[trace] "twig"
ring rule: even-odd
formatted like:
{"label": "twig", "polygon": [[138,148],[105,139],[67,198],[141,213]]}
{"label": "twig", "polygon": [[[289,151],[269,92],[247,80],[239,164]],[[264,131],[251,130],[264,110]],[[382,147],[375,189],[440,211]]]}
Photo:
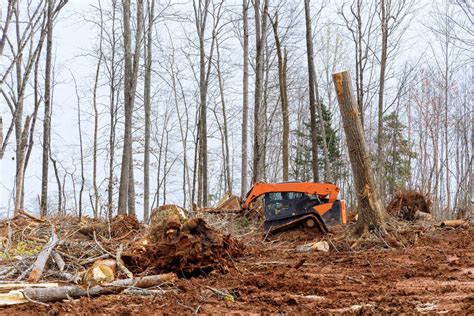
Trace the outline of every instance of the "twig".
{"label": "twig", "polygon": [[93,231],[93,235],[94,239],[95,242],[102,251],[106,253],[111,257],[115,259],[117,257],[111,253],[104,248],[99,242],[97,239],[96,233],[97,232]]}
{"label": "twig", "polygon": [[116,260],[117,266],[119,269],[121,271],[130,278],[133,278],[133,273],[128,270],[123,264],[121,258],[121,257],[123,250],[123,244],[120,244],[117,250]]}
{"label": "twig", "polygon": [[98,260],[109,258],[111,256],[107,253],[101,255],[100,256],[86,259],[85,259],[79,262],[80,265],[86,265],[90,263],[94,262]]}

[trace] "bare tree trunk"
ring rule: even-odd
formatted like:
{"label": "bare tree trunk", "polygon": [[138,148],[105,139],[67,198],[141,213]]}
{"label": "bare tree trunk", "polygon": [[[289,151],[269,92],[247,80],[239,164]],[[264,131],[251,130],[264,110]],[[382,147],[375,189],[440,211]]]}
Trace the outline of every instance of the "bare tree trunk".
{"label": "bare tree trunk", "polygon": [[[78,212],[79,219],[83,218],[82,217],[82,199],[85,181],[84,168],[84,161],[83,144],[82,135],[81,118],[81,114],[80,97],[78,92],[76,79],[75,79],[73,75],[74,85],[75,83],[75,89],[77,100],[77,112],[78,128],[80,152],[81,177],[81,184],[79,194],[79,202],[77,210]],[[72,178],[73,183],[74,182],[74,178]]]}
{"label": "bare tree trunk", "polygon": [[130,170],[129,173],[128,197],[127,202],[128,200],[128,215],[131,216],[136,216],[135,205],[135,191],[134,178],[134,174],[133,165],[134,167],[133,160],[133,152],[131,152],[130,160],[129,165]]}
{"label": "bare tree trunk", "polygon": [[47,215],[48,209],[48,180],[49,158],[50,135],[51,121],[51,75],[52,53],[52,43],[53,21],[52,13],[53,9],[53,0],[48,0],[47,11],[47,36],[45,82],[45,94],[44,103],[45,107],[44,111],[43,132],[43,138],[42,171],[41,196],[41,216],[43,217]]}
{"label": "bare tree trunk", "polygon": [[132,55],[131,45],[130,0],[122,0],[123,10],[123,27],[124,49],[124,59],[125,63],[124,74],[124,94],[125,124],[122,161],[119,193],[118,214],[127,214],[127,203],[127,199],[131,198],[130,193],[135,191],[128,188],[135,183],[130,183],[130,171],[133,166],[132,161],[132,139],[131,135],[132,129],[132,122],[134,102],[136,87],[138,72],[138,64],[140,56],[141,38],[143,31],[143,0],[137,0],[137,29],[135,35],[135,45],[134,54]]}
{"label": "bare tree trunk", "polygon": [[[208,200],[208,183],[207,134],[207,91],[206,68],[205,39],[205,32],[210,0],[204,0],[197,4],[193,0],[193,5],[195,17],[195,22],[199,40],[199,91],[200,95],[199,112],[199,120],[200,124],[199,135],[199,158],[198,183],[198,203],[201,206],[207,206]],[[210,59],[213,56],[209,56]]]}
{"label": "bare tree trunk", "polygon": [[93,142],[93,187],[94,193],[93,214],[96,219],[100,217],[99,204],[99,192],[97,182],[97,157],[98,133],[99,115],[97,105],[97,92],[99,81],[99,77],[101,65],[103,57],[102,47],[103,41],[103,33],[104,29],[103,16],[101,2],[99,1],[100,24],[99,47],[99,58],[97,62],[93,90],[93,103],[94,119]]}
{"label": "bare tree trunk", "polygon": [[247,192],[247,188],[248,182],[247,177],[248,169],[247,171],[248,161],[248,93],[249,63],[249,36],[248,17],[248,13],[249,5],[248,0],[243,0],[243,93],[242,116],[242,143],[241,152],[242,156],[241,165],[241,197],[244,197]]}
{"label": "bare tree trunk", "polygon": [[289,173],[289,124],[288,101],[287,84],[286,80],[287,74],[287,59],[286,48],[284,51],[284,56],[282,53],[281,45],[278,33],[278,14],[276,14],[275,19],[272,23],[277,53],[278,61],[278,75],[279,81],[280,99],[281,105],[283,126],[282,139],[282,161],[283,177],[283,181],[288,181]]}
{"label": "bare tree trunk", "polygon": [[380,5],[381,12],[380,13],[381,24],[382,42],[380,61],[379,93],[378,96],[378,120],[377,143],[377,166],[378,188],[381,199],[384,201],[384,162],[385,164],[383,148],[387,145],[384,143],[383,136],[383,122],[384,100],[385,73],[387,58],[388,32],[387,19],[389,18],[386,13],[385,0],[381,0]]}
{"label": "bare tree trunk", "polygon": [[306,34],[307,57],[308,65],[309,103],[310,110],[310,114],[312,153],[313,182],[319,182],[319,170],[318,147],[316,119],[316,102],[319,102],[315,98],[315,85],[314,58],[312,38],[312,29],[310,9],[310,5],[309,0],[304,0],[305,8]]}
{"label": "bare tree trunk", "polygon": [[264,4],[263,15],[260,14],[260,0],[255,0],[254,3],[255,19],[256,41],[256,59],[255,82],[254,112],[253,159],[253,173],[252,182],[255,183],[262,180],[263,174],[263,133],[262,126],[266,123],[261,121],[262,115],[263,78],[264,70],[264,53],[266,40],[267,26],[268,0],[264,0]]}
{"label": "bare tree trunk", "polygon": [[152,50],[152,45],[153,33],[152,35],[154,20],[155,0],[148,0],[148,15],[147,38],[145,49],[145,71],[144,94],[145,127],[144,161],[144,222],[148,223],[150,213],[149,200],[149,185],[150,149],[151,118],[151,98],[150,94],[151,84]]}
{"label": "bare tree trunk", "polygon": [[15,179],[15,214],[16,216],[21,207],[21,203],[23,194],[24,170],[24,166],[26,154],[26,149],[28,137],[29,127],[31,117],[27,116],[25,120],[24,126],[22,132],[20,146],[18,147],[20,152],[19,153],[20,161],[18,162],[19,168],[17,168],[17,173]]}
{"label": "bare tree trunk", "polygon": [[371,164],[369,152],[366,144],[358,106],[352,90],[352,86],[349,71],[332,74],[344,128],[353,173],[353,177],[357,194],[359,205],[359,218],[356,233],[363,234],[371,230],[378,234],[384,235],[386,233],[383,209],[380,202],[375,185]]}
{"label": "bare tree trunk", "polygon": [[226,185],[225,185],[227,192],[232,193],[232,182],[230,170],[230,157],[229,144],[228,127],[226,110],[224,92],[224,84],[221,71],[220,64],[220,57],[219,42],[216,37],[216,48],[217,58],[216,63],[217,73],[219,85],[220,97],[222,109],[223,121],[223,129],[222,134],[223,132],[224,158],[224,167],[225,181]]}
{"label": "bare tree trunk", "polygon": [[110,116],[109,147],[109,154],[108,179],[107,192],[108,196],[107,203],[108,212],[107,216],[109,221],[111,221],[113,213],[113,197],[114,173],[115,143],[115,130],[117,118],[116,117],[116,102],[115,97],[117,92],[117,99],[119,99],[118,94],[120,93],[116,89],[116,70],[115,66],[116,42],[116,34],[115,25],[117,0],[113,0],[112,3],[112,12],[111,49],[110,76],[109,80],[110,102],[110,108],[109,112]]}

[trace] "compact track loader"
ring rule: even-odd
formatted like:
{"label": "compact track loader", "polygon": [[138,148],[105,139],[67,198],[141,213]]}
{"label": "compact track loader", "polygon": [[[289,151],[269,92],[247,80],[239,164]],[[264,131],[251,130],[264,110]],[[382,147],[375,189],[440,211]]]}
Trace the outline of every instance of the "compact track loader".
{"label": "compact track loader", "polygon": [[303,226],[311,228],[318,228],[324,233],[328,233],[328,226],[339,224],[346,224],[346,214],[345,201],[338,199],[340,189],[335,185],[330,183],[298,182],[267,183],[256,183],[247,194],[242,204],[242,210],[249,209],[256,199],[263,196],[263,212],[265,217],[264,226],[266,233],[272,233],[298,226]]}

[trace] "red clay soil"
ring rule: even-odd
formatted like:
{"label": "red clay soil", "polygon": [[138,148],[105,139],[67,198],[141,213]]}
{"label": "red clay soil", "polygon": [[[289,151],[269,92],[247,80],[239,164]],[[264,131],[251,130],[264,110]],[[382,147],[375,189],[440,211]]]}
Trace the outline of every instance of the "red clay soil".
{"label": "red clay soil", "polygon": [[[299,236],[297,241],[277,236],[266,242],[262,242],[261,235],[248,235],[242,240],[246,245],[245,252],[225,274],[216,271],[205,277],[177,280],[178,293],[171,292],[155,297],[139,297],[122,294],[54,303],[48,307],[31,303],[0,309],[0,313],[11,315],[15,313],[44,314],[118,314],[201,313],[233,312],[242,313],[277,313],[286,312],[296,314],[374,314],[425,313],[474,314],[474,227],[469,228],[445,229],[438,228],[421,234],[415,245],[406,248],[388,249],[381,248],[358,251],[338,251],[333,248],[327,253],[296,253],[293,248],[305,241]],[[221,292],[232,294],[232,300]]]}

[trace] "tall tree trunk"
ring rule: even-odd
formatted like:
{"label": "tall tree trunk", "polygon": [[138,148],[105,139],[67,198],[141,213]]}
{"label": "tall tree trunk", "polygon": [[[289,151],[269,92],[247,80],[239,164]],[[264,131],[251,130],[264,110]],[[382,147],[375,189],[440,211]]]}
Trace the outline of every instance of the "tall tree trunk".
{"label": "tall tree trunk", "polygon": [[333,78],[347,142],[349,156],[351,163],[356,192],[359,204],[359,218],[356,233],[363,234],[371,230],[378,234],[384,235],[386,233],[383,209],[381,205],[375,185],[374,177],[371,165],[370,157],[365,139],[359,111],[356,100],[353,93],[350,75],[348,71],[333,74]]}
{"label": "tall tree trunk", "polygon": [[383,149],[386,144],[384,144],[383,135],[383,123],[384,101],[385,74],[386,70],[388,37],[388,32],[387,17],[385,5],[385,0],[381,0],[380,5],[381,10],[380,15],[381,23],[382,43],[380,61],[380,69],[378,101],[378,120],[377,143],[377,165],[378,187],[379,193],[383,203],[385,199],[384,189],[384,164],[385,162]]}
{"label": "tall tree trunk", "polygon": [[145,71],[144,94],[145,127],[144,161],[144,222],[148,223],[150,214],[149,199],[149,186],[150,148],[151,120],[151,99],[150,95],[151,83],[152,51],[153,25],[154,16],[155,0],[148,0],[148,16],[147,39],[145,50]]}
{"label": "tall tree trunk", "polygon": [[264,54],[267,29],[268,0],[264,0],[263,16],[260,15],[260,0],[255,0],[254,3],[256,37],[256,59],[255,82],[254,112],[253,159],[253,175],[252,179],[253,183],[263,180],[263,130],[262,128],[266,122],[262,122],[262,106],[263,86],[264,64]]}
{"label": "tall tree trunk", "polygon": [[289,124],[288,101],[287,85],[286,81],[287,73],[287,54],[285,49],[283,55],[282,52],[281,45],[278,33],[278,16],[277,14],[273,23],[272,23],[277,53],[278,61],[278,75],[279,81],[280,99],[281,105],[283,126],[282,137],[282,161],[283,177],[283,181],[288,181],[289,173]]}
{"label": "tall tree trunk", "polygon": [[111,35],[112,39],[111,44],[110,77],[109,79],[110,103],[109,115],[110,119],[109,124],[110,124],[109,139],[109,154],[108,171],[107,200],[107,208],[108,212],[107,217],[110,222],[112,220],[113,210],[114,173],[115,142],[116,112],[116,92],[117,94],[117,99],[119,99],[118,95],[119,93],[116,88],[116,70],[115,66],[116,46],[116,31],[115,27],[117,4],[117,0],[112,0],[112,28]]}
{"label": "tall tree trunk", "polygon": [[130,183],[130,171],[133,167],[132,160],[132,138],[131,136],[133,111],[136,87],[140,54],[141,42],[141,38],[143,31],[143,0],[137,0],[137,27],[135,35],[135,43],[134,54],[132,55],[131,45],[130,0],[122,0],[123,8],[123,21],[124,55],[125,66],[124,71],[124,94],[125,124],[121,172],[119,193],[118,214],[127,214],[127,203],[130,205],[127,200],[132,197],[129,194],[135,190],[129,188],[130,185],[134,186],[134,183]]}
{"label": "tall tree trunk", "polygon": [[249,84],[248,85],[249,71],[249,36],[248,17],[248,13],[249,5],[248,0],[243,0],[243,70],[243,88],[242,121],[242,128],[241,167],[241,197],[243,198],[247,192],[248,186],[247,188],[248,182],[247,177],[248,169],[247,171],[248,161],[248,94],[249,94],[248,90]]}
{"label": "tall tree trunk", "polygon": [[319,182],[319,170],[318,147],[316,116],[316,102],[319,102],[315,98],[315,84],[314,58],[312,38],[312,27],[310,9],[310,5],[309,0],[304,0],[305,8],[306,34],[307,57],[308,69],[309,100],[311,132],[312,155],[313,182]]}
{"label": "tall tree trunk", "polygon": [[217,57],[216,64],[219,86],[221,104],[222,108],[223,122],[223,129],[222,134],[223,132],[224,158],[224,165],[225,183],[226,183],[225,187],[228,192],[232,193],[232,182],[230,168],[230,155],[229,144],[228,125],[227,118],[225,101],[224,92],[224,84],[221,71],[220,64],[220,51],[219,42],[216,37],[216,49]]}
{"label": "tall tree trunk", "polygon": [[53,15],[53,0],[48,0],[47,13],[48,16],[47,21],[47,37],[46,58],[45,81],[45,96],[44,103],[45,107],[44,111],[43,132],[43,138],[42,171],[41,198],[41,216],[43,217],[47,215],[48,209],[48,180],[49,156],[51,117],[51,75],[52,53],[52,49]]}
{"label": "tall tree trunk", "polygon": [[100,217],[99,208],[99,192],[97,182],[97,160],[98,138],[98,132],[99,114],[97,104],[97,91],[98,87],[99,75],[102,59],[102,33],[100,36],[100,54],[99,59],[97,63],[95,76],[95,80],[93,90],[93,100],[94,120],[93,143],[93,185],[94,195],[93,214],[96,219]]}

